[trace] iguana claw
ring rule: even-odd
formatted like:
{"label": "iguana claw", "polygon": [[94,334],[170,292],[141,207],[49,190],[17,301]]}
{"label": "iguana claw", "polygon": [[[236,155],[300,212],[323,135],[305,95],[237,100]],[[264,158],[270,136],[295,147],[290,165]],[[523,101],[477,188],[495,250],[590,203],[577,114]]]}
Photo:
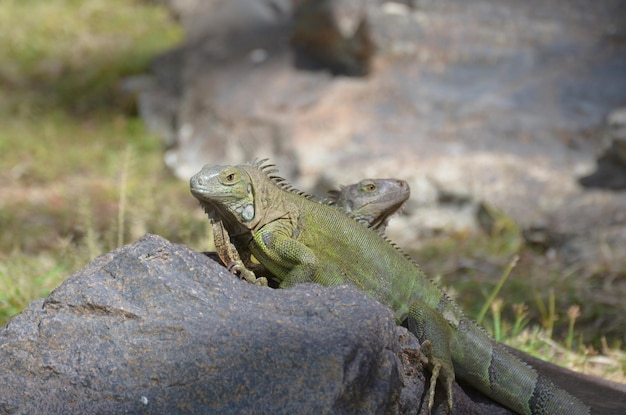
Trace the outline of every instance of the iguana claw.
{"label": "iguana claw", "polygon": [[254,283],[255,285],[267,287],[268,286],[268,282],[267,278],[263,277],[260,277],[256,279]]}
{"label": "iguana claw", "polygon": [[227,265],[227,268],[232,274],[237,275],[242,279],[249,283],[261,286],[268,286],[267,278],[263,277],[257,278],[253,271],[249,270],[244,266],[236,262],[232,262]]}
{"label": "iguana claw", "polygon": [[453,371],[451,376],[444,363],[433,355],[432,346],[431,342],[429,340],[425,340],[421,346],[421,363],[428,368],[431,372],[430,384],[428,392],[428,412],[431,413],[434,405],[434,399],[437,382],[441,373],[444,387],[447,396],[448,412],[452,413],[453,404],[452,385],[454,381],[454,376]]}

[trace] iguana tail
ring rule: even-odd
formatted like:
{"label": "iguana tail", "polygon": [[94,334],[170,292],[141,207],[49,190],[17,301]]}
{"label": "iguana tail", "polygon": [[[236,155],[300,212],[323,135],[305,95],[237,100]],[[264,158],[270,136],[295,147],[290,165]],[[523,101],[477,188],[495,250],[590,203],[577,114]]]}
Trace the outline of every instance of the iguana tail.
{"label": "iguana tail", "polygon": [[589,414],[590,410],[583,402],[557,386],[530,366],[508,352],[506,348],[488,336],[484,329],[464,315],[459,322],[457,335],[452,337],[450,348],[455,371],[457,376],[485,394],[504,405],[521,414],[536,415],[551,415],[556,414],[579,415]]}

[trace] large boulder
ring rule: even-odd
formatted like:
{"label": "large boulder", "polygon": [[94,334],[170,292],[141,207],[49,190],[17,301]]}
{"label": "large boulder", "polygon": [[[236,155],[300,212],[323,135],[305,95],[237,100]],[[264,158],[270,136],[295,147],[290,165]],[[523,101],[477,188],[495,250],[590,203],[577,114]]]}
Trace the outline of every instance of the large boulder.
{"label": "large boulder", "polygon": [[[402,329],[399,336],[393,316],[387,308],[347,286],[327,288],[309,284],[285,291],[259,287],[240,281],[207,256],[150,234],[135,243],[101,256],[69,278],[47,298],[35,301],[0,330],[0,414],[175,413],[332,413],[343,414],[364,413],[424,413],[424,379],[415,338]],[[457,388],[458,413],[479,413],[477,407]],[[500,408],[487,402],[485,408]]]}

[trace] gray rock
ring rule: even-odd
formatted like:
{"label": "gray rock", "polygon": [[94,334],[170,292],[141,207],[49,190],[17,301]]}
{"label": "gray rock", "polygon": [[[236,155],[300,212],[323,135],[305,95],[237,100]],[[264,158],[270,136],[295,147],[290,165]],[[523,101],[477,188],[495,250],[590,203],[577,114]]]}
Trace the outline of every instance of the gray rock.
{"label": "gray rock", "polygon": [[299,1],[294,13],[290,42],[293,49],[295,67],[299,69],[316,70],[325,70],[335,75],[358,76],[365,76],[369,73],[371,61],[375,52],[375,46],[369,28],[366,7],[369,2],[362,0],[305,0]]}
{"label": "gray rock", "polygon": [[[67,280],[45,299],[37,300],[0,329],[0,414],[231,413],[423,414],[426,410],[423,402],[425,384],[416,339],[403,328],[397,328],[390,310],[351,288],[304,285],[288,290],[276,290],[249,285],[237,279],[207,256],[149,234],[137,242],[97,258]],[[459,414],[509,413],[490,401],[476,405],[456,386],[455,405]],[[435,413],[442,413],[446,404],[438,399]]]}
{"label": "gray rock", "polygon": [[395,324],[388,309],[343,286],[330,289],[313,286],[280,291],[251,286],[234,278],[203,255],[150,234],[138,242],[98,258],[70,278],[47,298],[34,303],[7,324],[0,333],[0,383],[4,385],[0,399],[0,413],[243,413],[382,413],[392,411],[402,383],[399,363],[395,356]]}

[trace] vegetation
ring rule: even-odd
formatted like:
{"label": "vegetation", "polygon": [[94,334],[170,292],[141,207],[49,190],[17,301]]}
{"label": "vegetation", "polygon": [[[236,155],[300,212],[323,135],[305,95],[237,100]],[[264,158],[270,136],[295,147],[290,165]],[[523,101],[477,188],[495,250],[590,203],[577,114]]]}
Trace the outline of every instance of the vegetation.
{"label": "vegetation", "polygon": [[5,0],[0,6],[0,101],[0,229],[0,324],[21,310],[34,298],[45,296],[69,275],[97,256],[152,231],[174,241],[200,245],[206,237],[207,224],[184,183],[169,174],[163,164],[163,149],[159,138],[150,135],[135,113],[131,98],[120,88],[124,77],[145,72],[150,59],[181,41],[182,32],[163,9],[146,2],[127,0]]}
{"label": "vegetation", "polygon": [[[136,115],[133,99],[120,88],[123,78],[146,71],[150,58],[176,44],[183,37],[180,28],[154,2],[126,0],[3,0],[0,4],[0,108],[0,308],[0,326],[34,299],[44,296],[95,257],[151,232],[200,250],[209,246],[207,221],[188,191],[187,184],[174,178],[163,165],[163,147],[159,138],[151,135]],[[608,347],[601,337],[595,342],[598,352],[587,344],[594,338],[579,322],[586,311],[579,290],[549,296],[548,281],[563,269],[545,267],[539,255],[524,245],[519,229],[505,216],[498,216],[491,233],[477,236],[459,235],[438,240],[414,253],[430,275],[439,275],[452,291],[463,292],[463,306],[482,321],[499,338],[544,358],[619,381],[625,381],[626,357],[617,343]],[[536,273],[546,278],[545,284],[531,285],[525,275]],[[536,294],[534,304],[522,305],[529,291]],[[557,314],[567,315],[557,321]]]}
{"label": "vegetation", "polygon": [[[588,286],[603,273],[620,274],[624,271],[590,269],[580,266],[568,268],[558,259],[526,242],[517,224],[503,212],[487,206],[490,222],[482,233],[448,235],[430,240],[421,248],[408,253],[417,258],[428,275],[436,276],[440,283],[447,285],[446,290],[472,316],[489,330],[496,339],[543,359],[586,373],[590,373],[620,382],[626,382],[626,356],[621,342],[626,322],[617,308],[610,305],[615,301],[621,301],[619,291],[612,294],[610,286],[602,295],[593,297]],[[559,287],[558,296],[553,289]]]}

